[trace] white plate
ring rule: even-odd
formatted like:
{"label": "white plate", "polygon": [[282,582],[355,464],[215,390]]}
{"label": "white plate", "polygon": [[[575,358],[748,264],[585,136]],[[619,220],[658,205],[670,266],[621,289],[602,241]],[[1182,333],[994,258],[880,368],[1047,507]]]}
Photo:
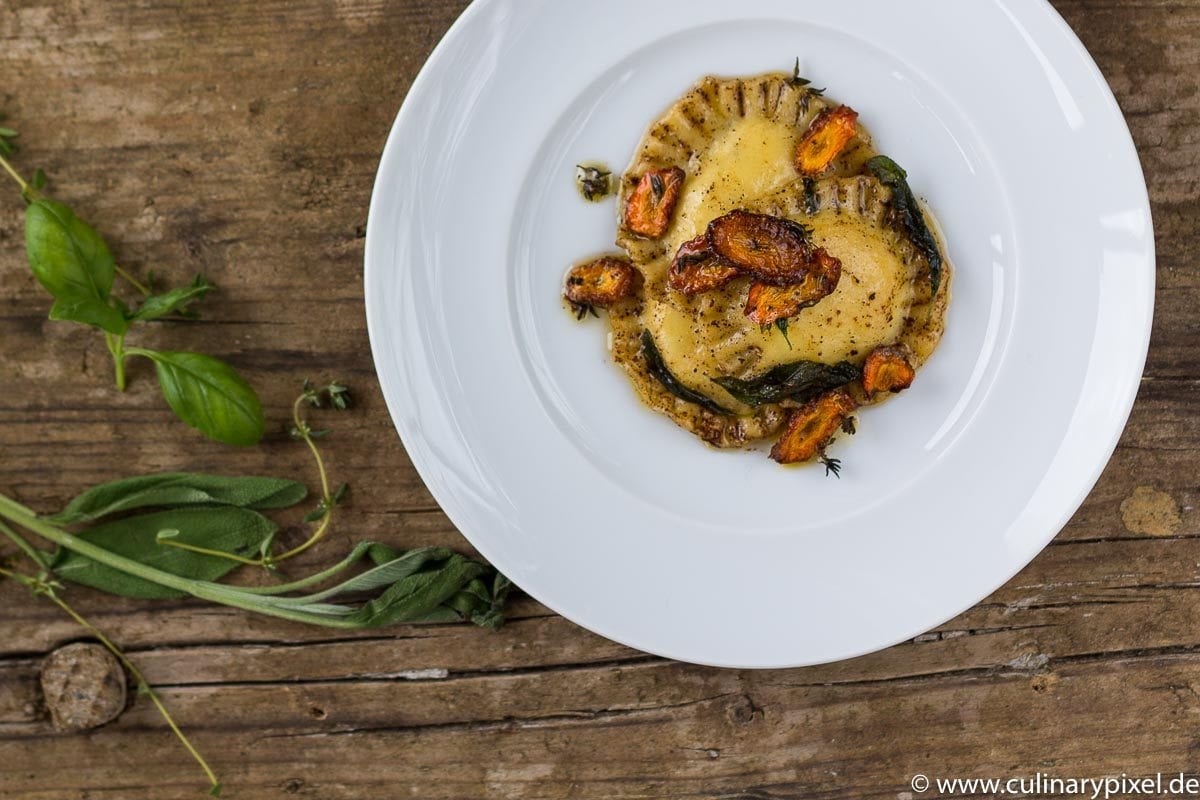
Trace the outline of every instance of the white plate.
{"label": "white plate", "polygon": [[[1143,367],[1150,329],[1154,282],[1153,234],[1145,184],[1128,131],[1101,73],[1060,17],[1042,0],[797,3],[792,0],[604,0],[475,0],[432,55],[404,103],[385,148],[369,215],[365,281],[370,336],[384,395],[412,460],[444,510],[481,553],[539,601],[595,632],[646,651],[713,666],[776,667],[831,661],[882,648],[938,625],[984,597],[1024,566],[1063,526],[1098,478],[1127,419]],[[780,469],[760,451],[716,452],[640,405],[623,374],[606,356],[604,322],[576,323],[560,305],[560,280],[569,263],[613,246],[615,208],[581,202],[572,183],[575,163],[596,158],[623,170],[646,126],[703,74],[744,75],[789,68],[798,54],[804,74],[859,111],[881,149],[905,167],[942,222],[956,271],[947,337],[909,392],[860,416],[859,435],[835,447],[845,466],[839,481],[815,469]]]}

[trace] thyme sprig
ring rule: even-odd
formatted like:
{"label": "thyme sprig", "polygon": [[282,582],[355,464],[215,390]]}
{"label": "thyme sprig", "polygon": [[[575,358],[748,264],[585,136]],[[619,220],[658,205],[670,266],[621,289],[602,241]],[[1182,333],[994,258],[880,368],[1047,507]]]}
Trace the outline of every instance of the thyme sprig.
{"label": "thyme sprig", "polygon": [[811,86],[812,81],[800,76],[800,58],[796,57],[792,75],[788,82],[795,88],[805,89],[805,93],[800,102],[800,106],[803,113],[808,114],[810,101],[812,97],[824,97],[825,88],[816,88]]}

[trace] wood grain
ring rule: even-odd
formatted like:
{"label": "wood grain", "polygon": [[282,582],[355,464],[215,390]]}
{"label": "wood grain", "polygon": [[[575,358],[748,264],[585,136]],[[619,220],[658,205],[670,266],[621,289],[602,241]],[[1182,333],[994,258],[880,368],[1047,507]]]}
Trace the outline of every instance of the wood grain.
{"label": "wood grain", "polygon": [[[1195,0],[1055,0],[1113,85],[1138,145],[1152,197],[1159,257],[1157,311],[1146,377],[1118,451],[1089,499],[1052,546],[994,595],[939,629],[880,653],[833,665],[786,671],[724,671],[688,666],[637,653],[581,630],[528,599],[517,599],[511,624],[497,635],[465,625],[410,626],[355,634],[312,629],[186,601],[145,604],[72,589],[77,605],[128,649],[217,768],[233,798],[722,798],[743,800],[902,797],[912,776],[1100,775],[1195,771],[1200,738],[1200,540],[1196,512],[1200,458],[1200,271],[1194,254],[1200,226],[1200,8]],[[104,345],[92,334],[45,320],[47,300],[23,264],[20,208],[12,193],[0,206],[0,486],[37,509],[53,509],[118,466],[124,471],[179,469],[307,475],[307,458],[281,432],[299,378],[339,378],[354,385],[359,403],[350,421],[340,417],[328,450],[331,471],[354,486],[338,535],[312,553],[308,563],[326,562],[352,538],[467,547],[418,479],[391,427],[374,379],[361,308],[362,233],[374,170],[392,117],[422,62],[465,4],[456,0],[279,0],[196,3],[11,0],[0,7],[0,106],[22,133],[21,164],[46,168],[54,190],[106,233],[123,265],[181,280],[201,270],[222,289],[198,322],[153,327],[142,342],[209,351],[231,360],[258,386],[276,428],[263,447],[237,452],[180,433],[143,367],[134,368],[126,395],[112,390]],[[2,583],[0,630],[0,799],[200,797],[200,776],[147,703],[138,702],[114,724],[85,735],[54,735],[37,695],[39,657],[62,643],[87,638],[53,607]]]}

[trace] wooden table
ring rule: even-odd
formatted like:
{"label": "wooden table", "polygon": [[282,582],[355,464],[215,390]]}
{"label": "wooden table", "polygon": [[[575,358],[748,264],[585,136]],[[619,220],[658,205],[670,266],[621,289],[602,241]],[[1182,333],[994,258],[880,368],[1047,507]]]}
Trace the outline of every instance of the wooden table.
{"label": "wooden table", "polygon": [[[1053,544],[1011,582],[964,615],[915,640],[854,661],[805,669],[755,672],[698,668],[631,651],[583,631],[525,598],[515,601],[510,624],[499,634],[464,625],[400,627],[358,635],[315,630],[194,602],[135,603],[72,588],[74,602],[129,651],[218,770],[231,798],[722,798],[906,797],[911,776],[1099,776],[1200,770],[1200,537],[1197,533],[1200,288],[1200,4],[1194,0],[1055,0],[1107,75],[1129,119],[1147,173],[1158,235],[1158,309],[1149,360],[1136,407],[1114,458],[1087,502]],[[461,0],[225,0],[192,4],[128,0],[8,0],[0,9],[0,107],[22,134],[19,164],[46,168],[54,191],[105,232],[125,267],[183,279],[201,270],[220,287],[197,322],[157,325],[141,341],[220,354],[246,373],[263,396],[273,431],[262,447],[236,451],[193,436],[165,410],[147,368],[135,366],[128,394],[114,391],[104,343],[93,333],[45,319],[49,301],[23,262],[20,200],[12,191],[0,196],[0,489],[48,512],[84,487],[118,474],[177,469],[312,476],[306,454],[281,431],[300,379],[343,379],[357,391],[358,410],[337,419],[326,449],[334,473],[353,487],[337,532],[308,563],[329,563],[353,537],[467,548],[417,477],[391,427],[373,374],[362,304],[363,229],[377,159],[395,111],[432,47],[465,5]],[[85,635],[56,609],[8,582],[0,591],[0,797],[44,800],[202,797],[202,778],[147,702],[138,702],[114,724],[84,735],[53,734],[35,688],[41,655]]]}

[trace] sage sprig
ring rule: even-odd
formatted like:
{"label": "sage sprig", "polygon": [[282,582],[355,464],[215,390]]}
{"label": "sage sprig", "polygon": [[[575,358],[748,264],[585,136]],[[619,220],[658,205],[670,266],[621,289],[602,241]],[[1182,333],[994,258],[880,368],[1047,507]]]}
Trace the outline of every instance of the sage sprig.
{"label": "sage sprig", "polygon": [[[159,293],[118,266],[106,241],[67,205],[44,195],[45,173],[39,168],[28,181],[10,163],[16,131],[0,127],[0,166],[18,187],[25,202],[25,238],[27,259],[33,275],[54,299],[49,318],[88,326],[101,331],[114,363],[114,381],[119,391],[126,389],[126,361],[132,357],[144,357],[153,361],[164,397],[178,417],[213,440],[244,446],[256,444],[264,433],[264,416],[257,394],[231,366],[210,356],[195,353],[167,352],[125,346],[125,338],[133,326],[173,316],[192,316],[191,305],[212,291],[212,284],[199,274],[189,284]],[[114,282],[119,277],[140,296],[133,306],[114,292]]]}
{"label": "sage sprig", "polygon": [[[315,527],[304,542],[283,552],[275,553],[276,524],[262,512],[292,508],[307,499],[307,488],[297,481],[264,477],[235,477],[176,472],[126,478],[98,485],[73,498],[59,513],[43,516],[0,493],[0,535],[14,543],[32,566],[32,573],[21,573],[0,564],[0,573],[54,602],[116,655],[204,771],[215,795],[221,788],[215,774],[129,659],[62,597],[67,584],[83,585],[115,595],[145,599],[192,597],[256,613],[318,626],[345,629],[373,628],[396,623],[469,621],[491,630],[502,626],[510,582],[491,566],[441,547],[421,547],[405,552],[377,542],[361,542],[336,564],[295,580],[258,586],[233,586],[220,581],[243,565],[254,565],[276,574],[278,565],[311,547],[329,531],[335,510],[346,498],[345,484],[334,490],[316,439],[330,431],[315,431],[303,411],[310,408],[344,411],[352,405],[348,388],[335,382],[319,388],[307,381],[294,403],[290,433],[310,449],[319,474],[321,494],[317,507],[307,518]],[[41,540],[53,549],[38,549],[33,542]]]}

